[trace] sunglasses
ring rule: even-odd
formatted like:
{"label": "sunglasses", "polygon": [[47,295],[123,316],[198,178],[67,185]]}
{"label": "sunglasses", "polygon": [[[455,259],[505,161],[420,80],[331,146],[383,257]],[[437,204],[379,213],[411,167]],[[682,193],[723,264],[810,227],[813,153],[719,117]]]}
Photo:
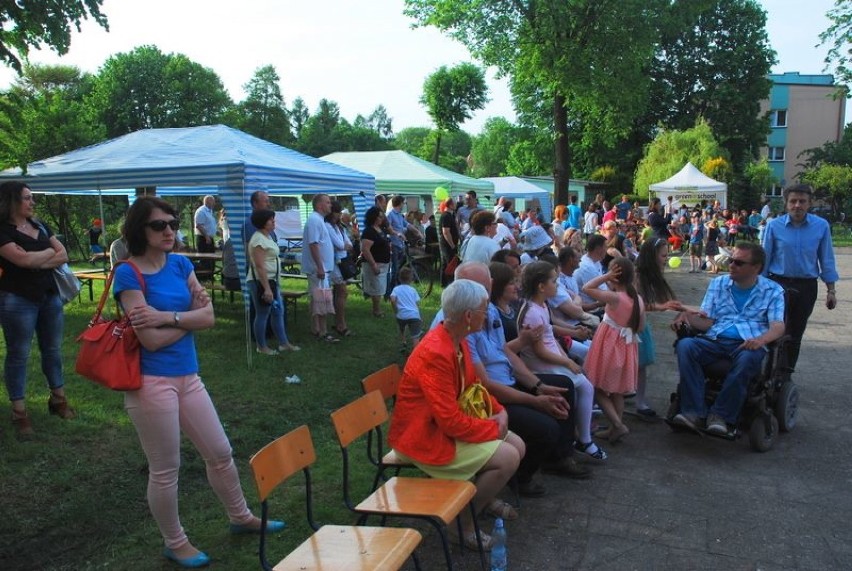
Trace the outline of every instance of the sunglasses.
{"label": "sunglasses", "polygon": [[731,259],[729,263],[734,266],[740,267],[744,265],[751,265],[754,263],[753,262],[737,259]]}
{"label": "sunglasses", "polygon": [[180,226],[180,222],[176,219],[167,220],[157,220],[151,221],[145,224],[149,228],[156,232],[163,232],[168,226],[172,231],[177,231]]}

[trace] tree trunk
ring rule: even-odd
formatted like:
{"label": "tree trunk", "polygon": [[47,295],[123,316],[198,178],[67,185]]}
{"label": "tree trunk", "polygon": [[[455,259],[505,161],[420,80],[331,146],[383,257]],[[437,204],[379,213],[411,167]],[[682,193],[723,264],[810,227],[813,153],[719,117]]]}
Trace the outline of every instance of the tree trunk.
{"label": "tree trunk", "polygon": [[553,110],[555,137],[555,157],[554,180],[554,205],[561,204],[569,204],[568,186],[571,173],[570,168],[571,159],[568,135],[568,127],[567,110],[565,106],[565,97],[557,93],[554,97]]}
{"label": "tree trunk", "polygon": [[432,163],[438,165],[439,163],[439,158],[440,154],[439,154],[442,136],[442,130],[438,128],[437,132],[435,148]]}

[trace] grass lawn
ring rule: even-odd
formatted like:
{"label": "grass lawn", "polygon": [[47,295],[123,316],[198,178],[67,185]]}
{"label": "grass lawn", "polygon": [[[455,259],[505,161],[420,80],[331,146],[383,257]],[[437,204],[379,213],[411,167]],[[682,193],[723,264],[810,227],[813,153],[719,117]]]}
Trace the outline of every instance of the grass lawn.
{"label": "grass lawn", "polygon": [[[47,392],[35,342],[29,364],[27,400],[37,437],[31,442],[17,442],[10,422],[8,404],[0,410],[0,560],[0,570],[175,569],[159,555],[163,543],[146,503],[147,464],[123,405],[123,396],[82,379],[73,371],[77,348],[74,338],[83,330],[95,307],[84,291],[82,299],[66,305],[64,356],[67,394],[79,418],[66,422],[47,414]],[[253,366],[247,364],[243,302],[216,299],[216,327],[196,335],[202,377],[214,401],[231,443],[249,504],[259,516],[259,504],[247,461],[264,444],[302,424],[310,425],[319,458],[314,470],[316,517],[320,523],[351,523],[353,519],[342,505],[340,453],[333,436],[329,413],[360,395],[360,378],[389,363],[403,361],[390,307],[383,319],[374,319],[359,290],[350,287],[349,324],[355,335],[333,346],[311,339],[306,300],[300,300],[297,315],[289,317],[288,334],[304,351],[269,357],[252,352]],[[206,481],[204,463],[190,443],[183,442],[180,484],[181,521],[194,544],[212,556],[213,566],[222,569],[257,569],[257,536],[230,536],[226,516]],[[291,488],[273,497],[272,516],[289,522],[287,531],[271,538],[270,557],[281,557],[310,534],[304,511],[302,479],[295,478]],[[357,447],[356,465],[364,467],[355,486],[358,494],[367,491],[372,470],[367,470],[362,446]],[[427,325],[438,308],[440,287],[420,306]],[[302,379],[301,385],[286,385],[284,377],[295,373]],[[304,281],[295,281],[285,289],[305,289]],[[5,355],[5,345],[0,338],[0,354]]]}

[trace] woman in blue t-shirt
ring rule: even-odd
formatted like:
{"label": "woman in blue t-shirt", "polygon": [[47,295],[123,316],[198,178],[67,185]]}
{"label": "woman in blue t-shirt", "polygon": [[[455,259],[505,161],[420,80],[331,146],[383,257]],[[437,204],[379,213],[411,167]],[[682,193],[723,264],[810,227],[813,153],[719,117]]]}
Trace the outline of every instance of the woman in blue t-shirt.
{"label": "woman in blue t-shirt", "polygon": [[[181,431],[188,436],[204,459],[210,484],[227,511],[231,533],[259,532],[261,522],[248,509],[233,459],[231,447],[208,393],[200,378],[193,331],[211,328],[214,324],[214,313],[208,294],[198,281],[187,257],[169,254],[174,249],[179,222],[173,207],[163,200],[153,197],[140,197],[128,211],[123,230],[132,265],[121,265],[116,270],[114,292],[130,319],[141,345],[142,389],[125,394],[125,407],[135,427],[149,464],[148,503],[165,542],[164,556],[184,567],[199,567],[209,564],[209,557],[190,543],[180,523],[177,498]],[[268,521],[267,531],[279,531],[285,527],[282,521]]]}

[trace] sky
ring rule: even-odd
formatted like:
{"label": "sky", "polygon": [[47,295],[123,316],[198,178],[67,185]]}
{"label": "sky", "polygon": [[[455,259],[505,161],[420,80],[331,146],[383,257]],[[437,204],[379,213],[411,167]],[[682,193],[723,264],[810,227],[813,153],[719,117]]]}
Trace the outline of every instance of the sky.
{"label": "sky", "polygon": [[[84,22],[80,33],[74,32],[69,52],[61,58],[47,49],[29,52],[33,63],[73,65],[94,74],[111,54],[127,52],[140,45],[153,44],[166,53],[180,53],[217,72],[234,101],[245,98],[243,87],[259,67],[270,64],[276,67],[286,106],[300,95],[313,113],[322,97],[338,102],[343,117],[352,122],[357,114],[366,116],[379,104],[386,106],[396,132],[406,127],[432,125],[427,113],[419,102],[425,78],[441,66],[473,61],[465,47],[432,28],[412,28],[412,21],[403,14],[403,0],[321,0],[301,1],[261,0],[104,0],[102,10],[109,19],[109,33],[90,21]],[[827,47],[816,47],[818,35],[830,25],[825,15],[835,0],[761,0],[768,16],[767,30],[778,61],[772,72],[798,71],[804,74],[822,73]],[[488,117],[500,116],[515,120],[507,80],[496,78],[493,68],[486,71],[490,102],[461,127],[468,132],[477,135]],[[7,89],[16,76],[11,68],[0,68],[0,89]]]}

